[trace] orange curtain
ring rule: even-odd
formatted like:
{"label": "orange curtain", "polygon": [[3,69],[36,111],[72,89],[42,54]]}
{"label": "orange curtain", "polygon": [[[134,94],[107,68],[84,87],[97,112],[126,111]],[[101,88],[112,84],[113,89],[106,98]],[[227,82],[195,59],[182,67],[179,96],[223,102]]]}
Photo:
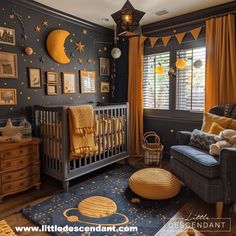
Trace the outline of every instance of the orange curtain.
{"label": "orange curtain", "polygon": [[226,16],[220,17],[212,19],[206,21],[206,47],[207,51],[206,62],[206,76],[205,109],[207,111],[212,107],[216,105],[223,104],[229,104],[236,103],[236,65],[235,67],[236,60],[235,37],[235,20],[233,15],[228,15]]}
{"label": "orange curtain", "polygon": [[129,39],[129,68],[128,91],[128,100],[130,108],[130,131],[129,135],[130,147],[130,155],[141,155],[141,147],[143,135],[143,56],[144,42],[147,37],[141,36],[139,37],[133,37]]}

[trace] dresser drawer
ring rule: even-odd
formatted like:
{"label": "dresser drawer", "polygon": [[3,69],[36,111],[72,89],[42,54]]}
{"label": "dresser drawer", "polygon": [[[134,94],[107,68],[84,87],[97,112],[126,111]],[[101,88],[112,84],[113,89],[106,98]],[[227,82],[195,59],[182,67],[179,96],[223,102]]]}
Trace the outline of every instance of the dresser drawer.
{"label": "dresser drawer", "polygon": [[33,153],[33,154],[26,156],[22,156],[16,159],[13,159],[1,161],[1,170],[4,171],[10,170],[19,169],[23,168],[34,162],[34,157],[35,159],[34,155],[37,155]]}
{"label": "dresser drawer", "polygon": [[38,179],[37,177],[33,175],[33,176],[20,180],[11,182],[12,183],[6,183],[2,185],[2,193],[4,194],[12,192],[18,192],[27,188],[33,186],[33,184],[37,183],[37,179]]}
{"label": "dresser drawer", "polygon": [[37,152],[37,145],[28,145],[24,146],[20,145],[19,148],[11,149],[4,151],[3,150],[0,154],[2,160],[6,160],[14,158],[18,158],[18,157],[30,154],[34,152]]}
{"label": "dresser drawer", "polygon": [[35,166],[30,166],[24,169],[17,171],[12,172],[5,174],[2,175],[2,184],[18,180],[24,178],[25,178],[32,175],[38,175],[39,173],[38,168],[39,170],[39,166],[37,165]]}

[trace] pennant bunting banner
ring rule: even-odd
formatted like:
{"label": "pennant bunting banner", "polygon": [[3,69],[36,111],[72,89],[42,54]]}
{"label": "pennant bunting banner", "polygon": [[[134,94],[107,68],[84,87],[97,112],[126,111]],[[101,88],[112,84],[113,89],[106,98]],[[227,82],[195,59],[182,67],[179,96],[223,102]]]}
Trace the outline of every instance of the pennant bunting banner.
{"label": "pennant bunting banner", "polygon": [[171,36],[166,36],[162,37],[162,40],[165,48],[167,46],[171,38]]}
{"label": "pennant bunting banner", "polygon": [[190,32],[194,38],[196,40],[197,40],[199,36],[202,29],[202,27],[201,27],[194,29],[190,31]]}
{"label": "pennant bunting banner", "polygon": [[152,37],[148,38],[150,39],[151,48],[153,48],[158,40],[158,37]]}
{"label": "pennant bunting banner", "polygon": [[186,32],[182,32],[184,33],[179,33],[175,35],[179,43],[180,44],[181,44],[186,34]]}

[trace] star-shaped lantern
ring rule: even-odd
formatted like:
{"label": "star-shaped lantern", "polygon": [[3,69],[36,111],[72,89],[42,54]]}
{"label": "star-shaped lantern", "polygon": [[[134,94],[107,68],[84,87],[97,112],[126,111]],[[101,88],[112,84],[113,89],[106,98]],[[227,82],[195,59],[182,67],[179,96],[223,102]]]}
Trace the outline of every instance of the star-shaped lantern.
{"label": "star-shaped lantern", "polygon": [[140,25],[139,23],[143,16],[144,16],[145,12],[140,11],[135,9],[129,1],[130,0],[127,0],[122,9],[116,12],[111,15],[117,25],[117,35],[124,35],[128,36],[131,35],[135,35],[140,34]]}
{"label": "star-shaped lantern", "polygon": [[76,42],[76,50],[80,52],[80,53],[84,51],[85,45],[84,46],[80,40],[77,44]]}

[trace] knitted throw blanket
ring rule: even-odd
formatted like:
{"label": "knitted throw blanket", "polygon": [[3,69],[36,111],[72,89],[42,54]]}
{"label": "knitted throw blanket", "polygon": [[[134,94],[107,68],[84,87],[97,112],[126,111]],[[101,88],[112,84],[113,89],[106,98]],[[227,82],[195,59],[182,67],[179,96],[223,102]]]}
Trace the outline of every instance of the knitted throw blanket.
{"label": "knitted throw blanket", "polygon": [[77,158],[80,157],[92,154],[96,151],[97,148],[96,148],[94,140],[94,118],[93,107],[90,105],[81,105],[79,106],[72,106],[68,108],[69,114],[70,139],[70,157],[72,160]]}

